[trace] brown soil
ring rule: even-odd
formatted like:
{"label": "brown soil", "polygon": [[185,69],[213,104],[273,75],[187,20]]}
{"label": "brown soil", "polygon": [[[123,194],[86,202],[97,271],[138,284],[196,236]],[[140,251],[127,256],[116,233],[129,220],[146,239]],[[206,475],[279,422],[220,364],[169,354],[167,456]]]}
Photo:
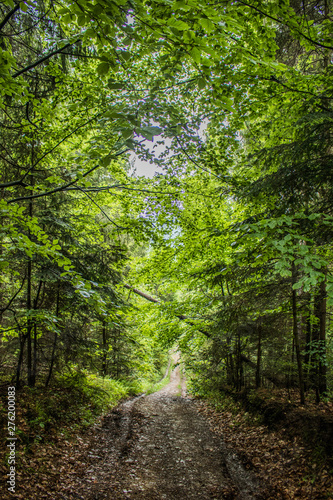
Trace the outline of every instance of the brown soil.
{"label": "brown soil", "polygon": [[[181,366],[177,365],[172,372],[170,381],[162,390],[150,395],[142,395],[123,402],[83,435],[76,435],[76,441],[55,438],[54,444],[41,444],[29,455],[23,456],[21,467],[17,474],[17,493],[9,496],[4,480],[1,485],[3,499],[44,500],[124,500],[128,499],[147,500],[184,500],[227,499],[243,500],[280,498],[272,492],[269,478],[260,471],[249,467],[237,442],[225,443],[224,439],[228,434],[228,428],[221,434],[220,424],[229,420],[223,415],[219,415],[217,421],[212,420],[212,414],[203,403],[192,399],[186,395],[186,386]],[[267,455],[266,450],[261,450],[261,455]],[[0,468],[6,475],[6,468]],[[174,361],[179,361],[175,354]]]}
{"label": "brown soil", "polygon": [[[207,419],[199,413],[195,402],[185,395],[185,381],[181,374],[180,366],[176,366],[171,375],[170,383],[158,392],[150,395],[137,397],[122,404],[103,419],[90,438],[89,451],[84,450],[84,466],[73,475],[63,476],[61,490],[53,493],[53,498],[80,499],[88,500],[99,499],[117,500],[132,499],[148,500],[213,499],[250,499],[261,498],[255,477],[245,470],[235,456],[227,450],[221,438],[210,430]],[[82,464],[83,459],[77,456],[76,460]]]}
{"label": "brown soil", "polygon": [[[332,419],[332,403],[316,405],[308,401],[306,407],[297,403],[298,393],[292,394],[288,392],[287,396],[281,391],[269,391],[261,390],[256,393],[255,409],[259,400],[261,413],[259,414],[260,422],[248,412],[239,403],[224,401],[223,406],[217,399],[216,404],[203,400],[197,402],[197,408],[208,421],[214,432],[222,436],[228,448],[236,450],[238,457],[246,468],[256,474],[266,486],[262,491],[262,495],[265,500],[324,500],[333,498],[333,480],[332,457],[325,454],[323,440],[327,435],[326,448],[331,450],[330,430],[327,425],[319,430],[321,422],[329,423]],[[244,397],[238,398],[244,404]],[[245,408],[249,409],[248,400]],[[267,419],[268,425],[262,424]]]}
{"label": "brown soil", "polygon": [[[332,410],[331,404],[321,405],[315,410],[309,402],[306,408],[290,407],[291,403],[275,393],[266,405],[260,403],[260,409],[271,423],[271,415],[278,403],[289,405],[286,412],[274,412],[274,429],[262,424],[258,425],[240,405],[224,405],[212,406],[208,401],[191,399],[186,394],[185,380],[180,366],[176,366],[171,375],[170,383],[158,392],[133,398],[121,404],[102,419],[86,433],[74,436],[68,441],[63,434],[54,437],[53,444],[49,442],[36,445],[20,457],[20,466],[17,472],[17,490],[15,495],[8,494],[6,482],[7,466],[0,464],[3,477],[0,482],[1,499],[40,500],[124,500],[128,499],[149,500],[216,499],[315,500],[333,498],[333,485],[331,465],[321,459],[317,463],[313,461],[313,448],[304,445],[301,431],[309,418],[304,418],[312,412],[328,421]],[[268,398],[261,392],[252,404]],[[325,438],[328,444],[330,435],[325,427]],[[278,426],[276,415],[284,416]],[[303,419],[297,418],[300,411]]]}

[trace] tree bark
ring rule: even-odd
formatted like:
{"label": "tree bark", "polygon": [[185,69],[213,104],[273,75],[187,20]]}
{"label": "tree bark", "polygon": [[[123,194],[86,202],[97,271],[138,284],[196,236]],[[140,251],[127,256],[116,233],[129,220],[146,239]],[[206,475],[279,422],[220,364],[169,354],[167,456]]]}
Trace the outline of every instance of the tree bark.
{"label": "tree bark", "polygon": [[26,335],[20,335],[20,349],[18,361],[16,371],[16,387],[18,390],[21,386],[21,378],[20,380],[21,373],[21,369],[23,361],[24,349],[25,344],[26,340]]}
{"label": "tree bark", "polygon": [[315,362],[315,365],[313,371],[316,393],[317,402],[319,402],[321,396],[327,391],[326,370],[327,372],[326,361],[326,283],[322,282],[319,286],[314,298],[314,315],[317,319],[317,323],[312,327],[313,337],[312,343],[316,353],[313,357]]}
{"label": "tree bark", "polygon": [[[48,387],[52,374],[55,359],[55,355],[57,343],[58,334],[56,330],[55,332],[54,339],[52,350],[50,365],[48,376],[45,383],[45,387]],[[58,319],[59,315],[60,295],[60,283],[58,279],[57,293],[56,310],[56,316]]]}
{"label": "tree bark", "polygon": [[[33,384],[32,367],[32,339],[31,337],[33,325],[32,321],[28,316],[27,323],[26,337],[27,339],[27,381],[29,386],[33,388],[34,382]],[[26,308],[28,312],[31,312],[31,292],[32,282],[31,284],[32,278],[32,264],[31,259],[29,259],[27,269],[27,295]]]}
{"label": "tree bark", "polygon": [[[293,328],[293,336],[296,354],[296,358],[297,362],[299,383],[300,399],[301,404],[305,404],[304,386],[304,382],[302,362],[301,356],[299,336],[298,328],[297,313],[297,299],[296,290],[292,289],[292,306]],[[296,281],[296,270],[294,262],[292,264],[292,286]]]}
{"label": "tree bark", "polygon": [[[266,370],[261,370],[261,376],[265,377],[266,379],[272,383],[277,387],[281,387],[284,385],[281,380],[280,381],[278,377],[276,377]],[[246,356],[243,354],[241,354],[241,360],[249,366],[255,370],[257,369],[257,364],[251,360]]]}
{"label": "tree bark", "polygon": [[309,390],[311,373],[310,367],[311,365],[311,344],[312,336],[311,313],[311,295],[307,293],[306,315],[305,319],[306,341],[305,339],[306,345],[304,361],[306,370],[305,381],[305,391]]}
{"label": "tree bark", "polygon": [[[33,322],[33,329],[34,333],[33,340],[33,357],[32,376],[32,385],[34,386],[36,382],[37,372],[37,327],[35,319]],[[37,294],[34,300],[33,306],[33,310],[36,311],[38,306],[38,302],[41,289],[43,282],[40,280],[38,287]]]}
{"label": "tree bark", "polygon": [[[31,312],[32,308],[32,258],[29,257],[27,268],[27,295],[26,308],[29,315],[27,321],[27,331],[26,335],[27,339],[27,378],[28,386],[33,387],[35,383],[33,375],[32,358],[32,338],[33,322],[30,317]],[[33,203],[31,200],[28,205],[29,209],[29,217],[31,218],[33,215]],[[32,143],[31,158],[31,163],[33,166],[34,158],[34,142]],[[33,173],[31,170],[30,180],[32,186],[34,183],[34,178]],[[31,235],[29,229],[28,234],[29,238]]]}
{"label": "tree bark", "polygon": [[106,352],[107,346],[106,326],[105,322],[103,322],[102,333],[102,347],[103,351],[102,366],[102,376],[104,377],[106,376],[107,364],[107,350]]}
{"label": "tree bark", "polygon": [[262,329],[261,322],[259,319],[259,323],[257,328],[258,334],[257,356],[256,375],[256,389],[260,388],[261,384],[261,347]]}

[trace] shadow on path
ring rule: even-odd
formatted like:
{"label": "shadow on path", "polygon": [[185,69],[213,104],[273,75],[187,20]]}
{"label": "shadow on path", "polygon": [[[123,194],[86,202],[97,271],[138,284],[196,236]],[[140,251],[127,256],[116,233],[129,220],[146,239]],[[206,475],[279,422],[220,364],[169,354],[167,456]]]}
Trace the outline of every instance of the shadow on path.
{"label": "shadow on path", "polygon": [[[101,426],[97,428],[93,447],[90,456],[92,460],[83,477],[78,480],[75,494],[71,494],[70,498],[89,500],[97,499],[120,500],[129,499],[152,500],[176,500],[233,499],[261,499],[256,480],[241,465],[237,458],[225,446],[222,440],[210,430],[208,422],[197,410],[195,402],[186,396],[185,380],[177,363],[171,374],[170,381],[163,389],[147,396],[143,395],[125,402],[105,417]],[[179,361],[178,354],[174,354],[174,363]]]}

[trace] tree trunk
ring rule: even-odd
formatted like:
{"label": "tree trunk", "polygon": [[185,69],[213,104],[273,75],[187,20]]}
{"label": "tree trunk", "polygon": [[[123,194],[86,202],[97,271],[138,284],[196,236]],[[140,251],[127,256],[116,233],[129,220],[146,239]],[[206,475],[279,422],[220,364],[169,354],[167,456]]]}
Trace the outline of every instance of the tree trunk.
{"label": "tree trunk", "polygon": [[322,293],[321,298],[320,321],[320,339],[321,353],[319,361],[319,392],[320,396],[324,395],[327,391],[327,371],[326,348],[326,317],[327,313],[326,302],[326,284],[323,282],[321,285],[321,291]]}
{"label": "tree trunk", "polygon": [[[281,387],[284,386],[283,382],[272,374],[266,370],[261,370],[261,376],[266,378],[266,379],[272,383],[277,387]],[[243,354],[241,354],[241,360],[249,366],[255,370],[257,369],[257,364],[251,360]]]}
{"label": "tree trunk", "polygon": [[[54,339],[52,350],[50,365],[48,376],[45,383],[45,387],[48,387],[52,374],[55,359],[55,355],[57,343],[58,334],[56,330],[55,332]],[[56,316],[58,319],[59,315],[60,293],[60,283],[58,279],[57,293],[56,310]]]}
{"label": "tree trunk", "polygon": [[[304,387],[304,382],[302,362],[301,356],[299,336],[298,328],[297,313],[297,301],[296,290],[292,289],[292,305],[293,327],[293,336],[296,354],[298,373],[299,382],[300,400],[301,404],[305,404]],[[294,262],[292,265],[292,284],[296,283],[296,270]]]}
{"label": "tree trunk", "polygon": [[20,378],[22,365],[24,352],[24,348],[26,339],[26,335],[20,335],[20,349],[18,361],[16,371],[16,387],[18,390],[21,386],[21,382]]}
{"label": "tree trunk", "polygon": [[[31,338],[33,326],[33,321],[28,316],[27,323],[27,378],[28,386],[33,387],[35,384],[32,367],[32,338]],[[27,300],[26,307],[29,314],[32,308],[32,260],[30,257],[28,261],[27,278]],[[29,203],[29,216],[32,217],[33,213],[33,204],[31,200]],[[31,160],[33,165],[34,151],[34,142],[32,145],[32,158]],[[34,178],[32,173],[30,179],[31,185],[35,184],[34,183]],[[31,236],[29,229],[28,235]]]}
{"label": "tree trunk", "polygon": [[[34,386],[32,371],[32,340],[31,336],[33,325],[32,320],[28,316],[27,323],[26,337],[27,339],[27,381],[29,386],[32,387]],[[31,289],[32,283],[31,285],[32,271],[32,263],[30,258],[28,262],[27,277],[27,297],[26,308],[29,313],[31,312]]]}
{"label": "tree trunk", "polygon": [[[37,371],[37,326],[35,320],[33,322],[34,337],[33,335],[33,356],[32,377],[32,385],[34,386],[36,381]],[[39,297],[42,285],[43,282],[40,280],[36,297],[33,304],[33,310],[35,311],[37,310]]]}
{"label": "tree trunk", "polygon": [[256,389],[260,388],[261,384],[261,347],[262,329],[261,322],[259,319],[259,323],[257,328],[258,334],[257,354],[256,376]]}
{"label": "tree trunk", "polygon": [[106,330],[106,326],[105,322],[103,322],[102,335],[102,347],[103,351],[102,366],[102,376],[104,377],[106,376],[107,366],[107,341]]}
{"label": "tree trunk", "polygon": [[310,368],[311,364],[311,342],[312,338],[311,317],[311,295],[307,294],[306,316],[305,318],[306,340],[305,339],[306,345],[304,361],[306,370],[305,383],[305,389],[309,391],[311,372]]}
{"label": "tree trunk", "polygon": [[315,350],[316,354],[313,356],[315,364],[313,368],[313,372],[316,392],[316,399],[318,403],[321,396],[327,391],[326,370],[327,372],[326,361],[326,283],[322,282],[319,286],[314,298],[314,315],[317,319],[317,323],[312,327],[313,337],[312,344]]}
{"label": "tree trunk", "polygon": [[239,331],[237,335],[236,352],[236,388],[239,392],[240,391],[242,386],[242,367],[241,346],[241,336]]}

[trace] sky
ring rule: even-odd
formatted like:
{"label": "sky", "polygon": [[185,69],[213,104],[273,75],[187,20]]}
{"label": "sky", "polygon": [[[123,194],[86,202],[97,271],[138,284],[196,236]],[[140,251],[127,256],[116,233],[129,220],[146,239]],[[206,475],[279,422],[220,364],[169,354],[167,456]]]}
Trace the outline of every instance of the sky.
{"label": "sky", "polygon": [[[136,176],[144,176],[148,178],[154,177],[154,172],[162,173],[162,169],[158,167],[158,166],[147,161],[142,161],[134,152],[130,154],[130,160],[134,167],[136,171]],[[154,149],[155,141],[161,140],[160,136],[159,138],[155,137],[152,142],[147,140],[146,144],[150,152],[154,152],[155,156],[159,156],[164,150],[166,146],[170,146],[171,142],[171,139],[165,139],[165,145],[161,144]],[[200,137],[204,140],[204,133],[207,128],[208,120],[204,120],[202,123],[198,132]]]}

